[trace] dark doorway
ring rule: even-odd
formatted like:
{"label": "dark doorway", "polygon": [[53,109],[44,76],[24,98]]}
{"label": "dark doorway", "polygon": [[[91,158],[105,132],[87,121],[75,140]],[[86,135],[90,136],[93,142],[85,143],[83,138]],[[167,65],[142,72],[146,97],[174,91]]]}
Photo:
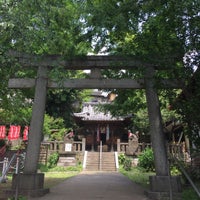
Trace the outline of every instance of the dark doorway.
{"label": "dark doorway", "polygon": [[106,143],[106,133],[101,133],[100,138],[101,142],[102,140],[102,145],[105,145]]}

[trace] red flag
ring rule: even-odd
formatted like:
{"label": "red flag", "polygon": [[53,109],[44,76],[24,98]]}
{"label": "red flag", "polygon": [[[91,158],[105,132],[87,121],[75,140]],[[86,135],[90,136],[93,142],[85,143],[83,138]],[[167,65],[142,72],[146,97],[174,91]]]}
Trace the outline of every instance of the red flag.
{"label": "red flag", "polygon": [[0,126],[0,139],[5,139],[6,135],[6,126]]}
{"label": "red flag", "polygon": [[15,140],[19,139],[20,135],[21,126],[19,126],[11,125],[9,130],[8,137],[9,140]]}
{"label": "red flag", "polygon": [[28,126],[25,126],[23,133],[23,140],[26,141],[28,140],[28,136],[29,128]]}

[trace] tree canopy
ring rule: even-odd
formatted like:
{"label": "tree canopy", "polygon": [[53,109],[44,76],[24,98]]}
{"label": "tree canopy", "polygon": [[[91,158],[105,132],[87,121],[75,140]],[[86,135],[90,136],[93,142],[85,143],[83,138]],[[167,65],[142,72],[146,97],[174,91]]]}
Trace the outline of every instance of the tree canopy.
{"label": "tree canopy", "polygon": [[[156,78],[167,77],[178,79],[185,79],[186,84],[194,73],[194,68],[199,68],[200,22],[200,2],[197,0],[178,1],[173,0],[165,1],[111,0],[107,1],[99,0],[63,0],[59,1],[51,0],[45,0],[41,1],[33,0],[0,0],[0,74],[1,78],[0,91],[0,104],[1,110],[0,117],[1,121],[6,118],[6,113],[24,113],[19,110],[28,106],[31,107],[32,102],[24,100],[33,98],[32,91],[12,91],[7,89],[7,82],[10,77],[36,77],[36,71],[28,68],[24,70],[17,62],[9,57],[7,52],[12,49],[17,51],[40,55],[47,54],[57,54],[62,56],[66,59],[72,58],[76,56],[83,56],[90,53],[99,54],[97,53],[131,56],[156,65],[161,65],[169,70],[157,71]],[[137,116],[134,120],[138,127],[148,128],[141,121],[147,118],[146,113],[145,99],[143,91],[114,90],[117,96],[112,108],[108,108],[115,114],[117,109],[121,115],[130,112]],[[55,101],[52,108],[52,100],[56,95],[60,108],[66,105],[61,103],[64,97],[70,105],[75,100],[79,99],[80,92],[71,90],[50,91],[48,100],[47,109],[49,113],[57,117],[58,110]],[[165,121],[174,115],[173,111],[168,112],[167,107],[181,93],[174,90],[159,90],[162,111]],[[142,69],[136,71],[131,69],[118,71],[108,70],[103,70],[103,76],[108,78],[139,77],[143,75]],[[83,76],[81,72],[62,71],[62,66],[56,66],[50,73],[56,80],[66,77],[72,77]],[[181,115],[185,117],[186,110],[181,109]],[[198,96],[200,90],[196,89],[196,95]],[[193,109],[198,106],[198,100]],[[184,117],[182,120],[187,121]],[[61,69],[61,73],[57,72]]]}

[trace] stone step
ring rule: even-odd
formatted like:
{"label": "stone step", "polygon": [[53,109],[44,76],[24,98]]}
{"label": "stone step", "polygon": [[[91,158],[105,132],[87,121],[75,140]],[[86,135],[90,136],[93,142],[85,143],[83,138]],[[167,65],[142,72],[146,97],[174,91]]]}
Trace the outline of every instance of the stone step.
{"label": "stone step", "polygon": [[[114,152],[103,152],[102,155],[102,160],[101,171],[116,171],[116,167],[115,162]],[[89,171],[99,171],[100,169],[100,157],[99,152],[88,152],[87,158],[86,169],[84,170]]]}

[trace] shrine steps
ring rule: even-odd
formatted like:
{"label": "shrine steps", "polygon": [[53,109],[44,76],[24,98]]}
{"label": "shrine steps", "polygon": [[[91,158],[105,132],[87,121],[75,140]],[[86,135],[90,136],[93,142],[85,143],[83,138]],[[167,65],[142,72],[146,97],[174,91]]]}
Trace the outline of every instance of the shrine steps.
{"label": "shrine steps", "polygon": [[102,152],[102,161],[100,165],[100,153],[98,152],[89,152],[87,153],[86,164],[85,171],[101,171],[112,172],[117,171],[116,166],[115,160],[115,156],[114,152]]}

